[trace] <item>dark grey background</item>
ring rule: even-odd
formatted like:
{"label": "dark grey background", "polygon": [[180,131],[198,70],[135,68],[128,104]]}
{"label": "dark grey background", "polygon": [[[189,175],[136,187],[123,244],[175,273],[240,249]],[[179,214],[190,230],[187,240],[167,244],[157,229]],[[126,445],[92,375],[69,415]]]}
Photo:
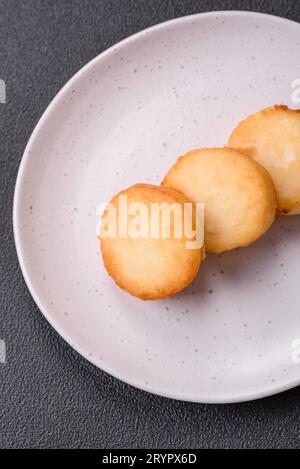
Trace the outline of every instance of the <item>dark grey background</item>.
{"label": "dark grey background", "polygon": [[199,405],[173,401],[144,393],[116,380],[89,364],[68,346],[48,324],[38,310],[28,292],[19,269],[14,245],[12,229],[12,206],[14,186],[18,168],[25,145],[36,123],[46,106],[70,77],[87,62],[108,47],[126,37],[151,25],[176,17],[208,10],[239,9],[262,11],[300,21],[300,0],[277,1],[125,0],[0,0],[0,78],[5,80],[7,85],[7,104],[0,104],[0,161],[1,227],[0,258],[1,274],[0,297],[0,338],[5,339],[7,346],[7,363],[0,366],[0,447],[167,448],[300,448],[300,388],[260,401],[235,405]]}

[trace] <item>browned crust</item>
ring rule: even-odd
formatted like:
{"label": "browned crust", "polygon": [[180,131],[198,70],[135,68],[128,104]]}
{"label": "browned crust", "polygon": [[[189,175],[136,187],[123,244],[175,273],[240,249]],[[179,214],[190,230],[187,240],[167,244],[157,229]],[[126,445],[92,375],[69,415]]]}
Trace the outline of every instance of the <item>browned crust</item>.
{"label": "browned crust", "polygon": [[[117,266],[111,261],[109,249],[106,245],[105,240],[100,239],[100,246],[104,265],[109,275],[120,288],[133,296],[145,300],[157,300],[171,297],[188,286],[193,281],[199,270],[200,265],[204,257],[204,246],[200,251],[197,261],[191,262],[191,269],[186,272],[185,278],[179,286],[172,286],[147,293],[146,292],[138,291],[138,288],[133,289],[128,283],[126,278],[122,278],[119,274]],[[126,194],[130,191],[135,191],[144,190],[148,192],[163,194],[165,201],[184,203],[186,202],[190,202],[190,200],[177,190],[170,188],[165,188],[153,185],[140,183],[121,191],[112,198],[112,203],[122,194]]]}
{"label": "browned crust", "polygon": [[[235,144],[235,140],[236,136],[239,132],[247,134],[246,130],[241,130],[246,128],[253,118],[258,118],[262,116],[268,117],[275,113],[280,112],[291,114],[300,114],[300,109],[292,109],[285,105],[281,104],[277,105],[274,105],[263,109],[246,117],[246,118],[240,121],[232,132],[230,136],[228,141],[228,145],[232,148],[234,148],[252,158],[252,148],[247,149],[247,148],[240,147]],[[291,200],[282,197],[278,197],[277,210],[278,213],[284,215],[291,215],[300,213],[300,200],[295,199]]]}
{"label": "browned crust", "polygon": [[[264,181],[264,185],[269,202],[268,203],[269,210],[268,217],[262,219],[261,232],[257,237],[246,241],[236,240],[236,244],[226,248],[223,242],[213,241],[206,231],[206,246],[209,252],[220,253],[225,251],[223,250],[233,249],[237,247],[247,247],[266,233],[274,221],[277,207],[276,193],[273,181],[268,172],[264,167],[241,151],[230,147],[216,148],[211,148],[194,149],[179,157],[169,170],[166,175],[161,184],[165,187],[171,187],[174,183],[172,179],[174,174],[181,170],[181,165],[183,161],[189,161],[189,159],[196,158],[202,153],[210,152],[213,159],[214,157],[214,151],[217,156],[218,153],[227,151],[231,154],[236,154],[239,158],[243,158],[245,162],[249,162],[250,165],[260,176],[261,181]],[[184,191],[183,187],[180,187],[180,190]],[[203,178],[205,179],[205,174],[203,174]]]}

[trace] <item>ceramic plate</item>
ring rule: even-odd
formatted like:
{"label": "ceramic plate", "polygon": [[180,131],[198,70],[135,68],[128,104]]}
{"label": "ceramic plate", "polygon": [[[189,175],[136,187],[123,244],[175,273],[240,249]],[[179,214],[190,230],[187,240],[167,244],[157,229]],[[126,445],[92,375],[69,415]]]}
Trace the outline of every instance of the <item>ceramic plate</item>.
{"label": "ceramic plate", "polygon": [[75,75],[52,102],[36,127],[24,153],[17,181],[14,205],[14,230],[20,264],[29,289],[41,311],[61,336],[82,355],[97,366],[116,377],[139,388],[168,397],[190,401],[222,403],[253,399],[288,389],[300,383],[300,296],[299,292],[300,262],[299,250],[300,217],[279,218],[267,236],[249,248],[227,253],[221,256],[209,255],[193,285],[173,298],[164,301],[146,302],[133,298],[115,286],[104,270],[96,236],[98,205],[109,200],[114,193],[137,182],[160,183],[167,170],[177,157],[190,149],[206,146],[223,146],[237,121],[265,106],[282,103],[297,108],[300,71],[300,28],[298,24],[272,16],[241,12],[218,12],[182,18],[153,27],[121,42],[96,58]]}

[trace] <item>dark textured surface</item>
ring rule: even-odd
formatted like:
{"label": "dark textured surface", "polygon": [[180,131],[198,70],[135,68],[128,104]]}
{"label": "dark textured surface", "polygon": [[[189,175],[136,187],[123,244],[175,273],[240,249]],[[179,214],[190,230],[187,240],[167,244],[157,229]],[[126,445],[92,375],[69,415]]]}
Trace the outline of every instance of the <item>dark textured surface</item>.
{"label": "dark textured surface", "polygon": [[114,379],[92,366],[64,343],[39,312],[28,292],[19,269],[12,235],[12,205],[14,185],[18,167],[25,145],[38,119],[46,106],[65,82],[84,64],[109,46],[133,33],[165,20],[202,11],[228,9],[244,9],[268,12],[300,21],[300,4],[299,0],[275,1],[119,0],[0,0],[0,77],[7,83],[7,104],[0,104],[0,130],[1,226],[0,259],[1,273],[0,296],[0,338],[5,339],[7,346],[7,363],[0,366],[0,447],[64,447],[125,448],[129,447],[156,448],[205,448],[253,447],[265,448],[300,448],[300,389],[260,401],[229,406],[201,405],[178,402],[146,394]]}

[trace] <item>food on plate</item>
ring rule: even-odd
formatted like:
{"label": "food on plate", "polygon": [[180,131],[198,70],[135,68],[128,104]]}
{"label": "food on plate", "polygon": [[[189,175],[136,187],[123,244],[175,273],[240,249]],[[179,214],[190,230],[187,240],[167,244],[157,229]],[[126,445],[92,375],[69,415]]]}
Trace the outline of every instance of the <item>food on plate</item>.
{"label": "food on plate", "polygon": [[205,217],[205,245],[208,252],[220,253],[224,251],[247,246],[255,241],[265,233],[273,223],[276,212],[276,194],[272,180],[268,172],[254,160],[238,151],[230,148],[210,148],[191,151],[179,158],[166,175],[162,183],[163,187],[173,188],[183,193],[186,197],[194,202],[204,203]]}
{"label": "food on plate", "polygon": [[[203,242],[198,243],[198,235],[200,228],[196,211],[196,206],[185,196],[175,189],[147,184],[136,184],[114,196],[103,215],[100,237],[102,255],[106,269],[117,285],[134,296],[146,300],[162,299],[173,295],[189,285],[195,277],[198,271],[204,255]],[[185,223],[190,226],[191,230],[187,235],[184,229],[180,232],[179,225]]]}
{"label": "food on plate", "polygon": [[278,203],[278,211],[283,214],[288,215],[293,215],[300,214],[300,110],[293,110],[281,105],[267,108],[248,117],[239,124],[233,132],[229,140],[229,146],[238,149],[252,158],[266,168],[272,177],[276,188]]}

